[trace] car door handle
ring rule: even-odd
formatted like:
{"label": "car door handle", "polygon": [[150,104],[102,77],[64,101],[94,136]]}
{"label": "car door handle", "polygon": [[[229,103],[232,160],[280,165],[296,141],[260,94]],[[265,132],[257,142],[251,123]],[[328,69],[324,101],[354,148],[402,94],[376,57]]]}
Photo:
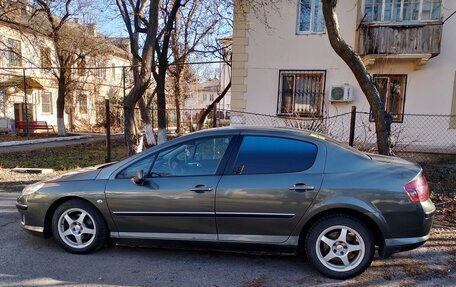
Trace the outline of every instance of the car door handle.
{"label": "car door handle", "polygon": [[298,183],[294,184],[295,185],[289,187],[289,190],[300,191],[314,190],[315,188],[312,186],[305,185],[304,183]]}
{"label": "car door handle", "polygon": [[211,191],[214,190],[210,187],[208,187],[204,185],[197,185],[193,188],[189,190],[197,193],[203,193],[207,191]]}

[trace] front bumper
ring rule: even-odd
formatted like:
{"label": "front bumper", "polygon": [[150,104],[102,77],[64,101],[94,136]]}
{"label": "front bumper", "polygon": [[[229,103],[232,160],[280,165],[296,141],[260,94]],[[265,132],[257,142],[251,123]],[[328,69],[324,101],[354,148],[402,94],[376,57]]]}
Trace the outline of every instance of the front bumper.
{"label": "front bumper", "polygon": [[28,206],[18,200],[16,204],[16,208],[17,208],[21,218],[21,226],[22,228],[35,234],[35,235],[39,235],[42,236],[44,231],[44,227],[28,224]]}

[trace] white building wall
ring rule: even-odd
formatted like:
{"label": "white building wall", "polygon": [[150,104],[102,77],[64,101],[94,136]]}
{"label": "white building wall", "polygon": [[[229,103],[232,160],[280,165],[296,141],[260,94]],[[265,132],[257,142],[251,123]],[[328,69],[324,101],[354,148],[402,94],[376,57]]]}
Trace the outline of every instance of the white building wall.
{"label": "white building wall", "polygon": [[[264,25],[264,21],[258,19],[251,13],[248,18],[247,46],[245,59],[236,59],[236,53],[232,62],[245,60],[246,71],[234,71],[233,77],[245,72],[245,80],[246,90],[244,96],[246,103],[244,111],[273,115],[277,115],[277,109],[279,89],[279,70],[326,70],[326,80],[324,102],[327,114],[331,116],[349,112],[352,105],[356,105],[358,111],[369,112],[369,106],[351,71],[332,49],[326,33],[318,34],[297,34],[298,0],[279,1],[277,9],[270,11],[267,20],[269,28]],[[456,66],[456,39],[454,35],[456,31],[456,16],[444,23],[440,56],[431,59],[419,70],[415,70],[414,63],[396,60],[390,60],[385,63],[376,64],[368,70],[372,74],[407,74],[407,81],[404,113],[409,114],[415,113],[449,115],[451,110]],[[346,42],[353,46],[355,42],[357,23],[358,0],[338,1],[337,11],[341,33]],[[329,94],[331,85],[338,85],[348,83],[353,87],[354,101],[350,103],[329,103]],[[448,130],[449,124],[443,122],[446,139],[444,145],[455,145],[456,139],[455,130]],[[456,10],[456,1],[444,0],[442,12],[444,19]],[[421,128],[432,129],[436,127],[429,126]],[[393,127],[402,124],[394,122]],[[234,101],[233,110],[238,106]]]}
{"label": "white building wall", "polygon": [[[43,37],[34,37],[30,35],[22,35],[18,30],[0,24],[0,82],[8,81],[9,78],[16,76],[23,77],[23,69],[13,69],[8,64],[8,59],[5,44],[9,38],[21,41],[22,65],[18,68],[26,68],[25,73],[26,77],[30,77],[39,82],[44,88],[44,90],[34,90],[28,97],[27,102],[33,105],[34,120],[45,121],[50,125],[57,126],[57,105],[58,89],[56,79],[51,72],[41,69],[36,69],[41,67],[41,53],[40,48],[44,46],[51,48],[51,60],[53,66],[58,66],[55,53],[51,39]],[[74,100],[75,111],[75,115],[74,119],[76,124],[83,122],[93,125],[98,123],[97,112],[98,98],[119,98],[123,97],[122,66],[130,66],[130,61],[124,57],[113,55],[106,55],[100,64],[106,68],[106,78],[101,78],[91,75],[78,78],[81,83],[82,90],[75,92],[75,98],[79,94],[86,94],[88,97],[88,114],[82,114],[78,113],[79,109],[77,99]],[[24,92],[17,88],[5,103],[5,91],[0,91],[0,95],[2,98],[0,109],[0,130],[6,130],[11,128],[11,123],[14,122],[14,103],[24,103]],[[42,113],[41,96],[41,92],[50,92],[52,96],[52,113]],[[65,112],[65,123],[68,128],[69,116]],[[115,66],[115,75],[113,75],[111,66]],[[77,70],[72,71],[77,78]],[[65,104],[71,104],[68,98]]]}

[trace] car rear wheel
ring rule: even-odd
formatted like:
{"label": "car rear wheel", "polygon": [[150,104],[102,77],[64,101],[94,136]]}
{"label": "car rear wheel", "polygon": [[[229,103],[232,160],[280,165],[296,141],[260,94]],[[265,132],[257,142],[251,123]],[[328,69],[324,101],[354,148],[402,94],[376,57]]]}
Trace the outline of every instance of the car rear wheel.
{"label": "car rear wheel", "polygon": [[66,250],[72,253],[83,254],[89,253],[100,249],[104,244],[106,242],[108,230],[104,219],[97,209],[87,202],[77,199],[71,200],[65,202],[57,208],[53,215],[52,222],[52,229],[53,235],[57,242]]}
{"label": "car rear wheel", "polygon": [[331,215],[324,217],[315,223],[310,229],[306,237],[305,248],[308,259],[318,271],[327,276],[336,279],[347,279],[361,274],[371,263],[373,259],[375,249],[374,240],[371,233],[367,227],[362,221],[350,216],[340,214],[338,215]]}

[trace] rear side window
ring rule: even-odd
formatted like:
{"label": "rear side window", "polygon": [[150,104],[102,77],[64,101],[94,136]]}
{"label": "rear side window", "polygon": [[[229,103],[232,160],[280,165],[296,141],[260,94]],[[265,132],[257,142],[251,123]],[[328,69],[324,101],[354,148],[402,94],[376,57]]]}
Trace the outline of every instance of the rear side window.
{"label": "rear side window", "polygon": [[317,146],[311,143],[302,141],[282,138],[258,136],[245,136],[243,140],[235,162],[234,169],[237,174],[257,174],[280,173],[289,173],[302,171],[311,167],[315,161],[317,153]]}

